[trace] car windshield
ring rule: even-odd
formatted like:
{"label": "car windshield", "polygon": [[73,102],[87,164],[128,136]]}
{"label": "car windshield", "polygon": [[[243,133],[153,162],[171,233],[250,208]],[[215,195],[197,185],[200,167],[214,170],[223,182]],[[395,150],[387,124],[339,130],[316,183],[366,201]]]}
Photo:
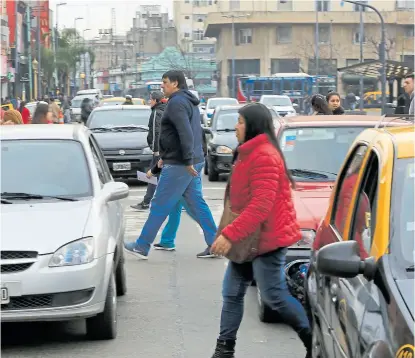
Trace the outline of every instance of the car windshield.
{"label": "car windshield", "polygon": [[366,129],[363,127],[306,127],[302,128],[289,128],[282,131],[279,140],[288,168],[291,172],[295,180],[302,181],[316,180],[319,181],[334,181],[337,175],[351,145],[359,133]]}
{"label": "car windshield", "polygon": [[[122,105],[126,101],[124,100],[121,100],[117,101],[112,101],[102,102],[102,105],[105,106]],[[140,99],[133,99],[133,104],[136,105],[143,105],[143,101]]]}
{"label": "car windshield", "polygon": [[72,99],[71,103],[71,107],[76,108],[80,108],[83,100],[85,98],[76,98]]}
{"label": "car windshield", "polygon": [[225,111],[220,111],[217,116],[215,120],[214,128],[218,131],[225,130],[230,130],[234,131],[236,125],[238,121],[238,111],[236,110],[227,110]]}
{"label": "car windshield", "polygon": [[414,208],[414,197],[415,167],[413,157],[406,159],[397,159],[395,163],[395,167],[393,175],[393,180],[391,221],[390,236],[391,234],[391,252],[393,256],[396,251],[398,262],[402,262],[403,257],[405,267],[409,268],[414,265],[414,238],[415,226],[414,219],[415,215]]}
{"label": "car windshield", "polygon": [[214,109],[219,106],[224,105],[233,105],[238,104],[238,101],[236,99],[230,98],[224,98],[222,99],[213,99],[209,100],[207,107],[209,109]]}
{"label": "car windshield", "polygon": [[148,126],[149,119],[151,112],[150,108],[136,109],[131,109],[129,110],[120,108],[120,109],[109,110],[95,111],[91,114],[91,117],[88,124],[89,128],[118,127],[135,125],[136,126]]}
{"label": "car windshield", "polygon": [[59,196],[69,198],[92,197],[92,189],[91,180],[85,153],[81,144],[73,140],[1,140],[1,193],[23,193],[50,196]]}
{"label": "car windshield", "polygon": [[290,99],[286,97],[264,97],[262,101],[263,104],[267,106],[292,106],[292,103]]}

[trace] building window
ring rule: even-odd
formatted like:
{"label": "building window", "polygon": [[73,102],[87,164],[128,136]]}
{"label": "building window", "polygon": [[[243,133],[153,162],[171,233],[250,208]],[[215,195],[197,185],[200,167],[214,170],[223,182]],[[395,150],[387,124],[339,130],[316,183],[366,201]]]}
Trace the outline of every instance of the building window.
{"label": "building window", "polygon": [[230,0],[230,8],[231,12],[233,10],[239,10],[240,8],[240,0]]}
{"label": "building window", "polygon": [[326,24],[319,24],[319,30],[318,28],[319,38],[319,43],[325,44],[330,42],[330,25]]}
{"label": "building window", "polygon": [[396,5],[397,9],[400,10],[407,10],[414,9],[415,7],[415,2],[412,0],[397,0]]}
{"label": "building window", "polygon": [[191,19],[190,18],[189,16],[185,16],[186,21],[187,19]]}
{"label": "building window", "polygon": [[[355,33],[354,31],[353,38],[353,43],[356,44],[360,44],[361,38],[361,36],[360,31],[356,31]],[[364,35],[362,43],[363,42],[364,43],[366,43],[366,38]]]}
{"label": "building window", "polygon": [[271,59],[271,72],[272,74],[277,73],[299,73],[300,71],[300,60],[298,59]]}
{"label": "building window", "polygon": [[185,38],[189,38],[190,37],[190,33],[189,32],[185,32],[184,35]]}
{"label": "building window", "polygon": [[328,0],[316,0],[316,11],[322,12],[326,12],[329,11],[330,5],[329,7],[330,1]]}
{"label": "building window", "polygon": [[[358,12],[360,12],[360,8],[362,8],[363,13],[364,12],[368,10],[368,8],[366,7],[362,7],[356,4],[353,4],[353,11]],[[359,2],[363,4],[368,4],[368,0],[360,0]]]}
{"label": "building window", "polygon": [[252,30],[251,28],[248,28],[244,29],[240,29],[237,34],[237,44],[251,44],[252,42]]}
{"label": "building window", "polygon": [[[238,75],[260,75],[260,60],[258,59],[248,59],[246,60],[235,60],[235,74]],[[228,59],[228,72],[231,76],[232,72],[232,61]]]}
{"label": "building window", "polygon": [[187,3],[190,3],[190,0],[186,0],[183,2]]}
{"label": "building window", "polygon": [[277,3],[277,9],[280,11],[292,11],[293,9],[293,4],[292,0],[278,0]]}
{"label": "building window", "polygon": [[414,26],[412,25],[407,25],[405,26],[404,27],[404,36],[406,39],[411,38],[415,37],[414,36]]}
{"label": "building window", "polygon": [[194,15],[193,16],[193,21],[198,22],[204,22],[206,20],[207,16],[208,15],[202,14],[196,14]]}
{"label": "building window", "polygon": [[337,71],[337,60],[335,59],[329,60],[331,59],[324,59],[320,58],[318,62],[318,70],[317,72],[315,60],[314,58],[310,58],[308,61],[308,69],[307,73],[311,75],[316,75],[318,71],[318,75],[332,75],[332,76],[336,75]]}
{"label": "building window", "polygon": [[207,6],[208,4],[208,0],[194,0],[194,6],[196,7],[200,7]]}
{"label": "building window", "polygon": [[281,25],[277,27],[277,43],[291,43],[292,41],[292,26],[290,25]]}
{"label": "building window", "polygon": [[202,30],[196,30],[194,31],[193,32],[193,40],[203,40],[204,36],[204,31]]}
{"label": "building window", "polygon": [[359,63],[360,61],[357,59],[346,59],[346,66],[348,67]]}

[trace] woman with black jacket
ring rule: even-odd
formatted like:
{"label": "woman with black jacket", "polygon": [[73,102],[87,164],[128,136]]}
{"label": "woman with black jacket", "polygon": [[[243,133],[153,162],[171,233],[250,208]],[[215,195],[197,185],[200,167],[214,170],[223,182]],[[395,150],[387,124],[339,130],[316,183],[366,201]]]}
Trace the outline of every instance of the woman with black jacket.
{"label": "woman with black jacket", "polygon": [[345,112],[341,105],[341,101],[340,96],[337,92],[332,91],[327,94],[326,98],[328,105],[329,109],[332,111],[333,115],[343,115]]}

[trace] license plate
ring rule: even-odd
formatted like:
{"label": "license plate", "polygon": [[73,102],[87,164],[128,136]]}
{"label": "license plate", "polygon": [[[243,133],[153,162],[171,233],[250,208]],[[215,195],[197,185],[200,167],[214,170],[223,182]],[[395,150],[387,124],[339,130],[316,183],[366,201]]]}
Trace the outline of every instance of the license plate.
{"label": "license plate", "polygon": [[8,289],[6,288],[1,288],[1,302],[2,306],[3,304],[7,304],[11,301],[10,300],[8,293]]}
{"label": "license plate", "polygon": [[131,170],[131,163],[127,162],[128,163],[113,163],[113,170],[116,171],[122,171]]}

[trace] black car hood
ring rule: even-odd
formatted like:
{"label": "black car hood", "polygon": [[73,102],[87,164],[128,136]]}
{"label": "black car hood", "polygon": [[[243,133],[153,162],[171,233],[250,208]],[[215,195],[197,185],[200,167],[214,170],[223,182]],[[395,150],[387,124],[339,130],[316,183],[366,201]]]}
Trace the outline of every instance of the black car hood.
{"label": "black car hood", "polygon": [[120,148],[127,149],[139,149],[143,148],[148,147],[147,138],[148,132],[140,131],[134,132],[106,132],[102,133],[96,132],[93,134],[102,150],[111,149],[116,149]]}
{"label": "black car hood", "polygon": [[221,132],[214,132],[213,137],[211,141],[212,144],[217,145],[223,145],[235,150],[238,144],[238,142],[236,136],[235,131],[228,132],[224,132],[220,131]]}
{"label": "black car hood", "polygon": [[396,284],[401,294],[402,298],[403,299],[411,314],[413,319],[414,319],[414,301],[415,297],[414,288],[414,280],[412,279],[398,279],[400,280],[396,280]]}

